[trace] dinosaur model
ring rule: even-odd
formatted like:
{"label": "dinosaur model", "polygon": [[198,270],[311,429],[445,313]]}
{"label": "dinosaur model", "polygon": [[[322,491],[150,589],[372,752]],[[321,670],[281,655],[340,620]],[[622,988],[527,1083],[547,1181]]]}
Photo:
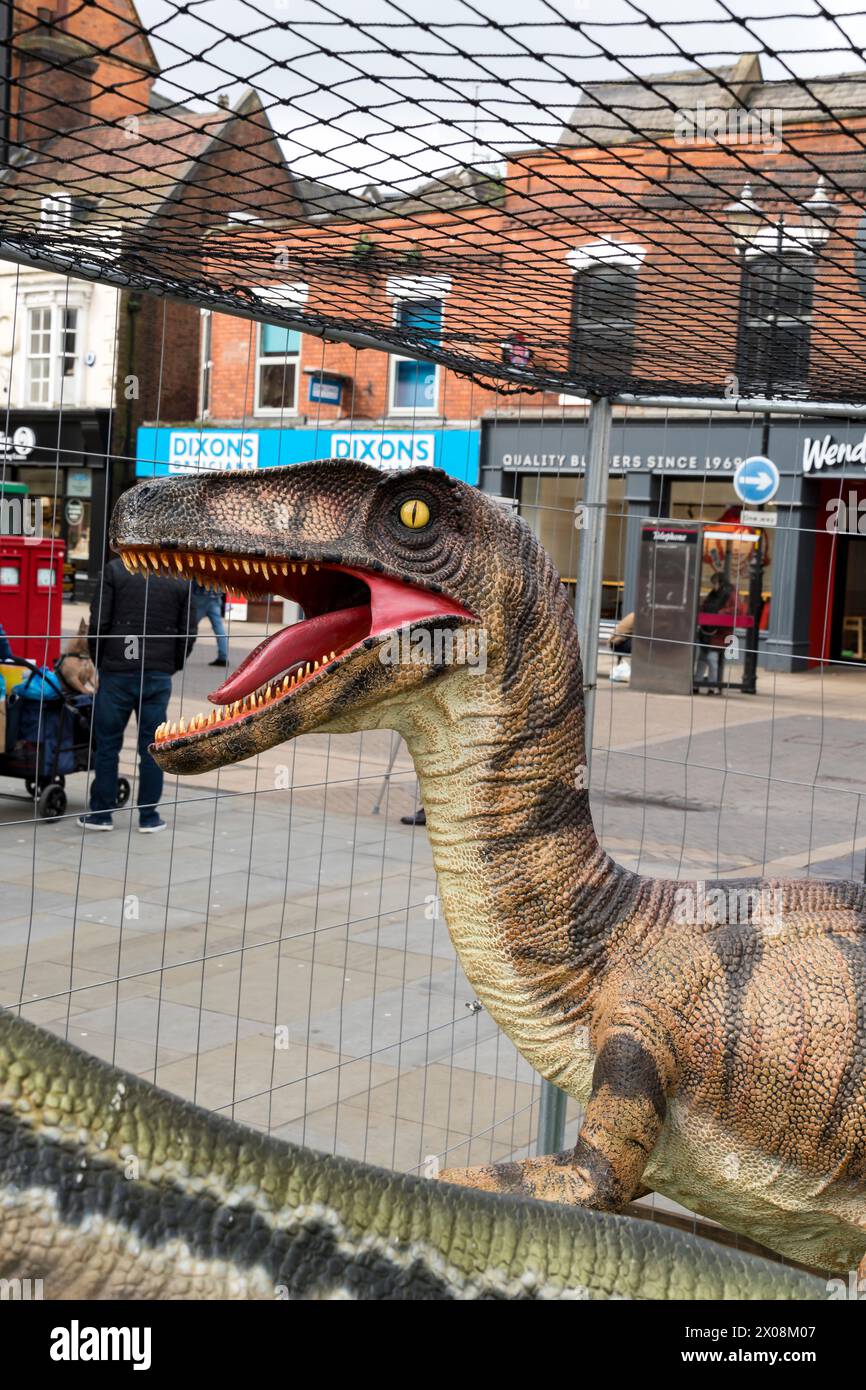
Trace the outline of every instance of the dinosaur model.
{"label": "dinosaur model", "polygon": [[535,1300],[631,1298],[654,1299],[827,1299],[829,1286],[807,1274],[643,1221],[472,1191],[318,1154],[250,1131],[109,1066],[9,1012],[0,1012],[0,1298],[40,1295],[47,1299],[312,1299]]}
{"label": "dinosaur model", "polygon": [[[404,737],[417,769],[445,917],[464,970],[479,999],[534,1068],[587,1107],[574,1153],[446,1174],[449,1180],[612,1211],[653,1189],[795,1260],[821,1269],[852,1270],[866,1253],[866,886],[807,880],[687,884],[637,875],[612,862],[595,837],[586,786],[581,665],[571,607],[549,558],[526,525],[483,494],[431,468],[388,475],[351,462],[329,461],[266,470],[150,480],[121,497],[113,518],[113,544],[129,566],[180,574],[253,593],[279,592],[299,602],[307,618],[267,638],[211,696],[212,711],[160,729],[152,751],[165,770],[182,775],[213,770],[308,732],[394,728]],[[726,920],[716,906],[728,891],[739,905],[750,891],[743,920]]]}

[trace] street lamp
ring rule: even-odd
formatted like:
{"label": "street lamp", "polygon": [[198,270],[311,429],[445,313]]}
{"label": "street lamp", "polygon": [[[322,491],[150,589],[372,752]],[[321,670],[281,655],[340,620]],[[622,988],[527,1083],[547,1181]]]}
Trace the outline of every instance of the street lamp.
{"label": "street lamp", "polygon": [[743,187],[739,197],[726,205],[723,211],[725,221],[736,241],[740,242],[742,247],[751,240],[765,219],[754,197],[751,183],[747,182]]}
{"label": "street lamp", "polygon": [[811,196],[801,208],[801,223],[807,234],[809,241],[813,243],[825,241],[829,235],[839,207],[828,196],[824,175],[820,175]]}

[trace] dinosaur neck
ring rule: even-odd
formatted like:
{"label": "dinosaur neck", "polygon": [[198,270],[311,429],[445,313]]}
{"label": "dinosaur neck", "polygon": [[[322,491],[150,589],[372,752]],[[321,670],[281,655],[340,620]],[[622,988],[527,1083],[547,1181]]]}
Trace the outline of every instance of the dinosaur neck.
{"label": "dinosaur neck", "polygon": [[399,724],[416,765],[445,918],[465,972],[483,1004],[539,1070],[561,1081],[573,1061],[574,1028],[589,1018],[594,990],[624,931],[623,923],[640,881],[616,866],[597,842],[589,806],[583,733],[582,675],[572,614],[554,573],[545,571],[533,587],[534,604],[509,616],[499,659],[482,675],[464,669],[430,685],[422,705],[408,703]]}

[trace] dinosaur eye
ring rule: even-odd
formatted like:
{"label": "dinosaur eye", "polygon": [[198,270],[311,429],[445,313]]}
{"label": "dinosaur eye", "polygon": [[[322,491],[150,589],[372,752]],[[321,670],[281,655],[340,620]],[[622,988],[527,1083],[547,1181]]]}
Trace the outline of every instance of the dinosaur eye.
{"label": "dinosaur eye", "polygon": [[400,519],[403,525],[412,529],[421,529],[429,523],[430,513],[428,505],[420,499],[411,499],[404,502],[400,509]]}

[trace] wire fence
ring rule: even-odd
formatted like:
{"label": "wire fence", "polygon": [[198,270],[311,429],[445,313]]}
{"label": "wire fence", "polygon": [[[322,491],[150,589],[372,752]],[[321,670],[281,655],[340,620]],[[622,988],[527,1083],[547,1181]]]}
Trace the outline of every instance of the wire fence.
{"label": "wire fence", "polygon": [[[592,748],[592,804],[602,845],[631,869],[700,881],[760,874],[863,879],[866,823],[861,714],[866,663],[866,427],[857,414],[815,417],[816,402],[863,402],[860,266],[863,17],[812,6],[808,15],[710,13],[664,22],[633,4],[577,20],[544,1],[506,20],[462,0],[436,18],[389,3],[369,13],[311,3],[296,15],[237,1],[196,7],[68,7],[51,20],[21,6],[7,40],[7,173],[0,184],[2,332],[7,401],[0,483],[3,503],[33,504],[40,537],[0,536],[0,618],[13,652],[47,668],[100,603],[109,512],[133,480],[208,467],[278,464],[339,454],[385,465],[432,462],[513,505],[545,544],[576,602],[584,540],[590,397],[616,395],[602,526],[601,641]],[[422,1174],[533,1153],[542,1083],[474,997],[447,935],[424,827],[402,824],[419,809],[416,777],[406,748],[388,733],[308,737],[219,772],[166,783],[163,835],[137,836],[135,723],[128,726],[119,769],[132,789],[108,836],[81,827],[94,765],[92,728],[77,773],[27,773],[0,762],[0,820],[0,1003],[166,1088],[268,1133]],[[642,529],[701,526],[686,635],[654,627],[665,604],[644,586]],[[771,522],[744,519],[731,480],[749,457],[775,459],[781,476]],[[214,639],[202,620],[193,652],[174,682],[168,718],[188,717],[213,685]],[[258,613],[230,600],[225,620],[232,667],[285,618],[274,599]],[[659,667],[684,649],[687,686],[677,691],[640,687],[639,644],[653,642]],[[88,88],[56,85],[60,57],[74,39],[97,64]],[[731,594],[729,628],[706,622],[713,573]],[[637,612],[631,654],[609,648],[615,625]],[[42,691],[34,744],[44,744],[55,702]],[[755,694],[744,693],[749,651],[759,654]],[[776,414],[748,410],[756,393],[776,398]],[[643,392],[679,394],[679,404],[632,399]],[[707,131],[707,111],[723,113],[725,130]],[[573,1138],[580,1114],[570,1101],[565,1133]],[[45,583],[22,567],[36,551]],[[0,662],[11,698],[17,668]]]}

